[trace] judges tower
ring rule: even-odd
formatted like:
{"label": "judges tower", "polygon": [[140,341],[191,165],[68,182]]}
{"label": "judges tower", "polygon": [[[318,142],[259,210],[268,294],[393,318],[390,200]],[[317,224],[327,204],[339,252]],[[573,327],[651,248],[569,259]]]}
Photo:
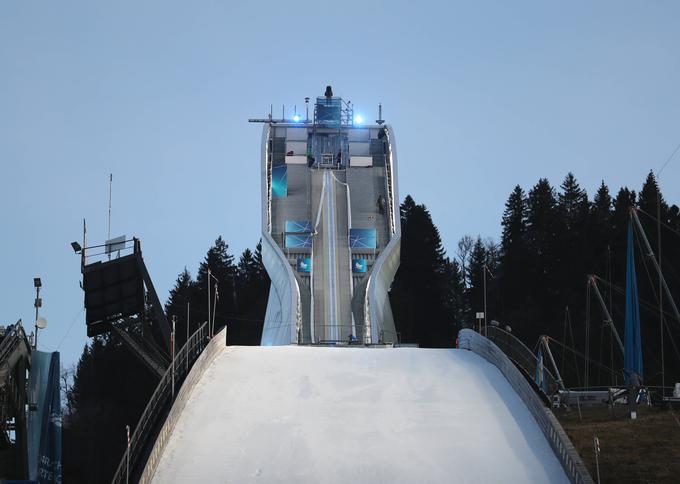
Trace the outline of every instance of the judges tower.
{"label": "judges tower", "polygon": [[396,150],[393,130],[380,119],[374,124],[364,124],[360,117],[354,115],[352,105],[333,95],[329,85],[324,96],[317,97],[312,114],[293,113],[290,118],[276,119],[272,118],[250,120],[264,123],[262,138],[262,255],[271,283],[262,339],[262,345],[330,343],[354,340],[368,344],[398,342],[388,296],[388,291],[400,260],[400,228],[398,207]]}

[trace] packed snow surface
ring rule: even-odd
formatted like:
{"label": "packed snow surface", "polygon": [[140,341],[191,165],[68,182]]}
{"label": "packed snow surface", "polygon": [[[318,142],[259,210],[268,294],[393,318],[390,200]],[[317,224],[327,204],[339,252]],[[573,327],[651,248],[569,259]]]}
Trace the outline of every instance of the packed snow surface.
{"label": "packed snow surface", "polygon": [[495,366],[473,353],[465,350],[303,347],[293,346],[261,347],[230,347],[224,347],[194,388],[165,449],[154,476],[153,483],[219,482],[242,483],[529,483],[568,482],[567,477],[529,411]]}

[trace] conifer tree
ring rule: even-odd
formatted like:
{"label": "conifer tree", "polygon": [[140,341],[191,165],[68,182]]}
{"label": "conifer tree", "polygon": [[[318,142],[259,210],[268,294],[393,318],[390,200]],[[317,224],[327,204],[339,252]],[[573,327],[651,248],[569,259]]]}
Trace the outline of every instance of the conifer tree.
{"label": "conifer tree", "polygon": [[[461,297],[454,293],[461,284],[461,279],[455,279],[456,268],[446,257],[439,232],[432,220],[430,213],[424,205],[416,204],[412,197],[407,196],[400,208],[402,228],[401,263],[394,280],[390,296],[396,326],[402,342],[415,343],[427,347],[444,347],[453,345],[459,322],[454,320],[457,309],[451,306]],[[449,277],[454,277],[453,284]]]}
{"label": "conifer tree", "polygon": [[107,336],[94,337],[85,349],[78,363],[73,385],[68,396],[73,410],[69,417],[63,436],[63,477],[68,482],[109,482],[124,452],[125,444],[125,425],[136,423],[157,384],[157,377],[114,338]]}
{"label": "conifer tree", "polygon": [[[235,315],[236,305],[236,283],[237,269],[233,262],[235,258],[228,252],[228,246],[220,235],[208,251],[204,260],[199,266],[196,281],[199,297],[199,306],[206,321],[209,312],[215,323],[215,331],[219,331],[221,327],[228,323],[229,317]],[[210,287],[211,306],[208,312],[208,303],[207,299],[208,291],[208,268],[211,272]]]}
{"label": "conifer tree", "polygon": [[[178,275],[174,286],[171,290],[167,301],[165,305],[165,312],[169,322],[171,322],[173,315],[176,319],[176,349],[179,350],[186,343],[187,324],[189,324],[189,334],[193,333],[200,325],[199,323],[200,319],[197,310],[200,305],[198,297],[198,289],[189,272],[186,268]],[[187,304],[193,311],[189,316],[189,320],[187,323]],[[196,308],[192,308],[193,304],[198,306]]]}
{"label": "conifer tree", "polygon": [[559,294],[558,303],[560,308],[573,305],[576,298],[580,298],[584,287],[585,275],[590,262],[587,252],[588,248],[592,248],[592,243],[587,240],[586,232],[588,227],[590,206],[586,191],[581,188],[574,175],[570,171],[563,181],[558,196],[558,207],[560,214],[555,224],[557,233],[561,234],[556,238],[553,253],[554,260],[552,267],[553,274],[557,277],[553,278],[555,285],[553,289]]}
{"label": "conifer tree", "polygon": [[467,289],[467,294],[468,306],[472,312],[468,319],[468,323],[474,323],[474,313],[484,311],[484,273],[486,269],[487,259],[487,250],[480,236],[475,241],[470,257],[469,268],[468,267],[470,285]]}
{"label": "conifer tree", "polygon": [[527,216],[528,210],[526,197],[523,189],[518,185],[516,185],[509,197],[506,203],[501,223],[503,229],[501,243],[504,257],[512,257],[513,253],[519,248],[525,245],[525,239],[527,227]]}
{"label": "conifer tree", "polygon": [[261,243],[258,243],[254,254],[250,249],[245,249],[239,260],[237,268],[238,300],[238,309],[236,317],[231,318],[227,336],[228,344],[249,345],[259,345],[260,341],[266,307],[269,285],[269,280],[262,264],[261,249]]}
{"label": "conifer tree", "polygon": [[558,196],[559,208],[562,214],[566,231],[580,230],[585,222],[589,206],[586,192],[580,186],[573,174],[570,171],[565,178],[561,186],[561,191]]}
{"label": "conifer tree", "polygon": [[586,273],[590,274],[603,275],[609,271],[611,259],[611,246],[612,242],[611,237],[612,199],[609,193],[609,188],[602,181],[595,195],[588,218],[588,225],[585,235],[588,247],[582,255],[587,261]]}

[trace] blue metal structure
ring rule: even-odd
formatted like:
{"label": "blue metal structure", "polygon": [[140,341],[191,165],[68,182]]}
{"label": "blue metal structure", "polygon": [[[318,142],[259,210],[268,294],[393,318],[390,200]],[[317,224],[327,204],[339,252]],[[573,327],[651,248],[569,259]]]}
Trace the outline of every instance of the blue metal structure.
{"label": "blue metal structure", "polygon": [[640,326],[640,316],[637,283],[635,266],[633,232],[632,220],[628,227],[627,250],[626,285],[625,321],[624,352],[624,373],[627,386],[631,376],[635,372],[642,380],[643,374],[643,367],[641,341]]}

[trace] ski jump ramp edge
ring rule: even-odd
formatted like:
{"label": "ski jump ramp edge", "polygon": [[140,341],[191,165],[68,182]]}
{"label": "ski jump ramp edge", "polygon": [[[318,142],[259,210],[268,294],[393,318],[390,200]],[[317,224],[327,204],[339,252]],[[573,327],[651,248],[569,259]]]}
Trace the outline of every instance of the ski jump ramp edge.
{"label": "ski jump ramp edge", "polygon": [[362,482],[565,483],[570,481],[530,411],[497,367],[471,351],[446,349],[309,347],[295,345],[266,347],[219,347],[210,363],[182,402],[183,408],[158,459],[152,483],[195,482],[256,482],[327,483]]}

